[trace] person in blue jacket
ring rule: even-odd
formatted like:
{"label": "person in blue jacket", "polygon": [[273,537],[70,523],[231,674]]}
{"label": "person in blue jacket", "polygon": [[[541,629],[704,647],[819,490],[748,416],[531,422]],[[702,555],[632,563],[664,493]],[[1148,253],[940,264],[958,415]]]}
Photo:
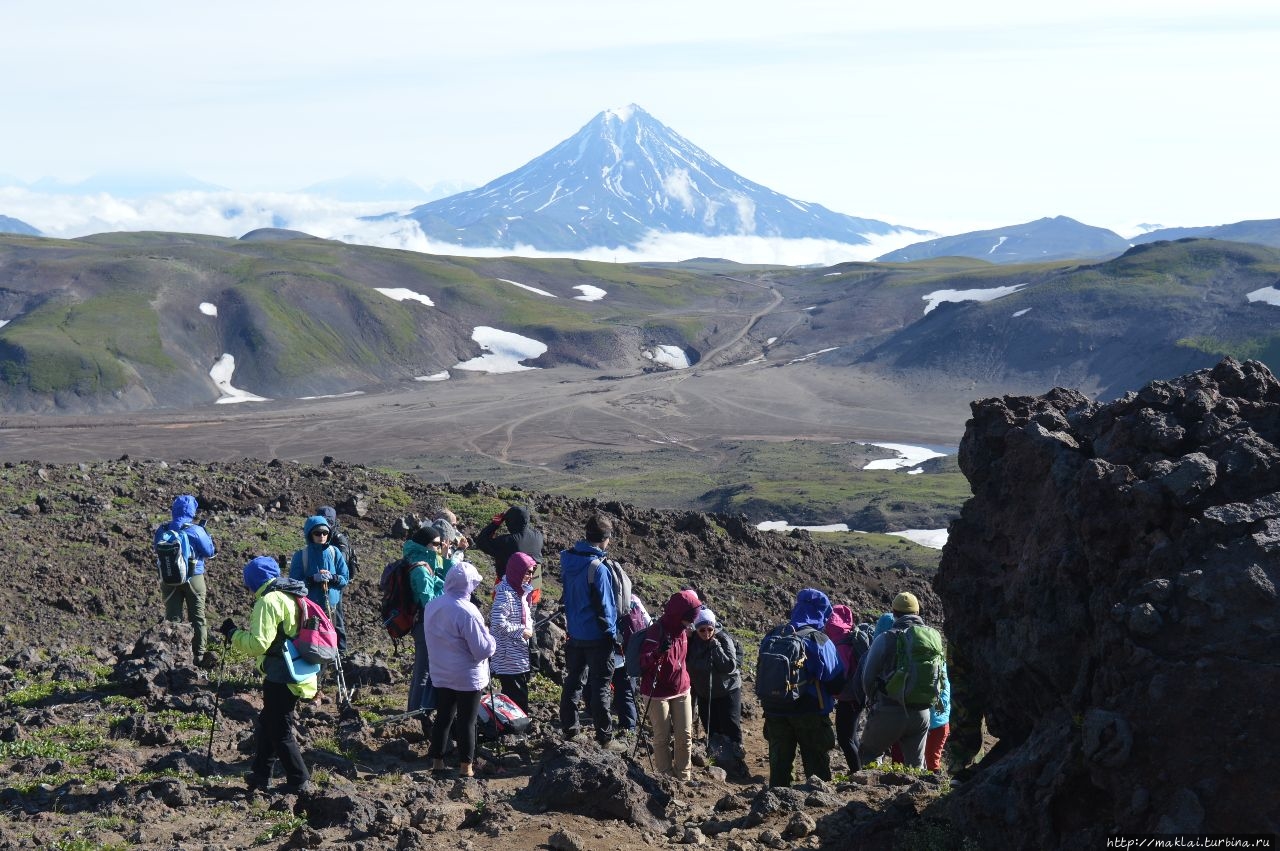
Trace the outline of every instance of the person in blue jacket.
{"label": "person in blue jacket", "polygon": [[324,516],[317,515],[307,518],[303,530],[305,544],[303,548],[294,552],[290,561],[289,578],[304,582],[308,589],[307,597],[326,610],[338,634],[340,654],[345,654],[347,650],[345,620],[340,606],[343,590],[350,581],[349,568],[340,550],[330,540],[332,532],[329,522]]}
{"label": "person in blue jacket", "polygon": [[562,598],[569,637],[565,645],[566,672],[562,687],[559,709],[561,728],[567,739],[580,736],[579,699],[582,694],[584,680],[597,743],[610,750],[625,750],[625,745],[612,739],[610,682],[613,674],[613,657],[618,644],[617,613],[610,572],[603,562],[613,534],[612,520],[596,513],[585,523],[585,538],[560,554],[561,578],[564,587]]}
{"label": "person in blue jacket", "polygon": [[795,630],[812,629],[804,638],[806,653],[801,697],[789,711],[765,711],[764,733],[768,744],[771,786],[788,786],[792,783],[795,755],[798,747],[806,776],[817,776],[824,780],[831,780],[830,753],[835,745],[835,733],[831,718],[837,695],[843,686],[844,670],[835,645],[822,631],[832,612],[832,607],[825,593],[815,589],[803,589],[798,594],[790,618],[790,626]]}
{"label": "person in blue jacket", "polygon": [[195,496],[184,494],[175,498],[171,507],[171,520],[159,525],[153,534],[153,546],[168,531],[181,532],[188,540],[192,557],[188,581],[179,585],[161,583],[166,621],[181,621],[184,607],[193,627],[192,648],[194,665],[208,669],[218,665],[217,654],[206,651],[207,642],[205,561],[216,554],[215,545],[207,531],[194,521],[199,505]]}

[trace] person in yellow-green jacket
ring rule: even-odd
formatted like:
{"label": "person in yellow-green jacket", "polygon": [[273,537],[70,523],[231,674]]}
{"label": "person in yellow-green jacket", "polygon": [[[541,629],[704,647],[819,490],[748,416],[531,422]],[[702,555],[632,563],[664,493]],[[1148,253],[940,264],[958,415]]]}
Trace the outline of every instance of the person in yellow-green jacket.
{"label": "person in yellow-green jacket", "polygon": [[276,559],[259,555],[243,567],[244,586],[256,596],[248,629],[239,629],[231,618],[226,619],[219,629],[228,642],[242,652],[258,658],[258,666],[263,674],[263,705],[255,729],[255,752],[250,771],[245,778],[250,794],[267,790],[276,757],[283,764],[286,780],[285,791],[294,795],[310,791],[309,773],[294,733],[295,708],[299,699],[309,700],[315,697],[318,687],[316,674],[295,682],[284,658],[284,638],[296,636],[300,625],[297,598],[308,595],[305,583],[282,576]]}

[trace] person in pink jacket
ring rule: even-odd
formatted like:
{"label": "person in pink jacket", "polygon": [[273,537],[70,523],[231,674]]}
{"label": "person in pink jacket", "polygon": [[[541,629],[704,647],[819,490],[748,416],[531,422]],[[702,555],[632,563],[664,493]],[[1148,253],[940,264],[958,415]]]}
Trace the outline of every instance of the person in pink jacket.
{"label": "person in pink jacket", "polygon": [[642,632],[640,651],[640,694],[646,698],[647,715],[653,732],[655,770],[685,781],[691,780],[692,708],[691,683],[685,664],[688,646],[687,631],[703,605],[694,591],[684,590],[670,597],[659,620]]}
{"label": "person in pink jacket", "polygon": [[433,760],[432,771],[444,771],[443,754],[456,720],[460,775],[472,777],[476,743],[476,723],[482,690],[489,684],[490,674],[488,660],[495,652],[496,644],[479,611],[470,601],[471,594],[482,581],[475,565],[465,561],[457,564],[446,575],[443,593],[428,604],[422,617],[428,650],[431,682],[436,694],[437,719],[433,728],[428,757]]}

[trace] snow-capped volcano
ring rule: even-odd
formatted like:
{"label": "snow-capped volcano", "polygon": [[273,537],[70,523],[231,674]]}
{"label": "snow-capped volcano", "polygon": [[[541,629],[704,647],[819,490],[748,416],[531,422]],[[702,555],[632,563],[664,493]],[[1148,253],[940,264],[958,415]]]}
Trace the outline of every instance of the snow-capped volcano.
{"label": "snow-capped volcano", "polygon": [[867,244],[866,234],[884,234],[905,229],[880,221],[839,214],[816,204],[795,200],[745,179],[635,105],[601,112],[576,134],[520,168],[481,187],[417,207],[408,216],[417,221],[428,236],[457,245],[508,247],[524,245],[547,251],[636,245],[651,231],[712,236],[751,235],[766,237],[828,239],[853,244]]}

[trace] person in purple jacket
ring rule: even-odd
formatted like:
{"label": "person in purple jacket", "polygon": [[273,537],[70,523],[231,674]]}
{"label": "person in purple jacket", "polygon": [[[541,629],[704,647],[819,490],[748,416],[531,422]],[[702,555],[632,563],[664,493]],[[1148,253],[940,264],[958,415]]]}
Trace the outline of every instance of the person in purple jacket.
{"label": "person in purple jacket", "polygon": [[486,627],[481,613],[470,601],[471,595],[482,581],[476,566],[464,561],[457,564],[446,575],[443,593],[428,604],[423,618],[429,661],[431,681],[436,693],[437,718],[433,729],[428,757],[432,760],[432,771],[444,771],[443,751],[457,722],[456,740],[459,754],[461,777],[472,777],[476,746],[476,722],[482,691],[490,681],[489,659],[496,651],[496,642]]}

